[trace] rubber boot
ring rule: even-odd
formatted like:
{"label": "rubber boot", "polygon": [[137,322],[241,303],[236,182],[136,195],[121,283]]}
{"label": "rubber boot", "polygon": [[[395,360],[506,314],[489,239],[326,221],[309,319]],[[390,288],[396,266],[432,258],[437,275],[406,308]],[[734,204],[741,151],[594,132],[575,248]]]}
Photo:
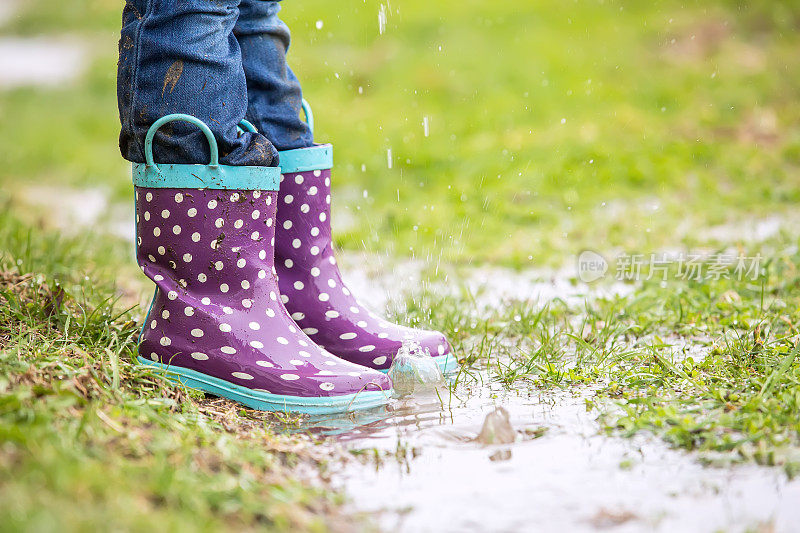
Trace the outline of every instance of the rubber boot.
{"label": "rubber boot", "polygon": [[[210,130],[200,121],[187,115],[170,115],[158,120],[149,130],[145,145],[147,163],[132,166],[135,187],[138,264],[157,286],[139,341],[139,362],[164,370],[168,376],[192,387],[239,402],[252,408],[321,414],[368,408],[385,404],[391,394],[391,381],[381,373],[343,360],[318,346],[296,326],[281,301],[274,265],[275,219],[280,169],[267,167],[235,167],[219,165],[216,143]],[[174,119],[198,124],[211,143],[211,165],[156,165],[152,159],[152,142],[156,129]]]}
{"label": "rubber boot", "polygon": [[[276,262],[280,291],[285,300],[285,306],[302,330],[327,350],[348,361],[386,371],[404,341],[415,341],[436,360],[444,373],[457,369],[457,361],[448,342],[442,333],[405,327],[391,323],[377,316],[360,304],[343,281],[334,256],[330,225],[332,145],[318,145],[313,147],[279,152],[282,173],[277,214],[276,245]],[[309,126],[313,123],[310,112],[304,103]]]}

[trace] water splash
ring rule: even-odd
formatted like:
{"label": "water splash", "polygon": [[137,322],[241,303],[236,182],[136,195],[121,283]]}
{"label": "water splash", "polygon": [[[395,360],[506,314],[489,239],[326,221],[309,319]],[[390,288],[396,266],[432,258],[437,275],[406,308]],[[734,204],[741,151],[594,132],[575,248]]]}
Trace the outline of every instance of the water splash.
{"label": "water splash", "polygon": [[444,383],[444,377],[436,361],[432,358],[428,349],[424,349],[414,340],[404,340],[393,361],[388,373],[392,381],[395,392],[401,397],[408,396],[416,392],[428,391]]}
{"label": "water splash", "polygon": [[379,10],[378,16],[379,30],[379,34],[384,34],[386,28],[387,18],[387,10],[385,5],[381,3]]}

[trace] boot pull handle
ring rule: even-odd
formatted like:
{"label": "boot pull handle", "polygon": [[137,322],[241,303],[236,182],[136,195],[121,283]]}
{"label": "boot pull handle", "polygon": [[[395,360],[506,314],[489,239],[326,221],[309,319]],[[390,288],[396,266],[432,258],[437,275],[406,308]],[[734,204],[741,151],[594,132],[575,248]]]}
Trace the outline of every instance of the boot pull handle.
{"label": "boot pull handle", "polygon": [[201,120],[193,116],[185,114],[170,114],[162,117],[155,121],[148,130],[145,140],[145,159],[147,166],[157,167],[153,157],[153,145],[154,137],[158,129],[167,123],[174,121],[180,121],[189,123],[199,127],[208,140],[210,152],[210,161],[208,166],[215,168],[219,166],[219,156],[217,143],[213,134],[209,127]]}
{"label": "boot pull handle", "polygon": [[[314,125],[313,114],[309,104],[304,98],[301,104],[307,123],[312,134],[313,134]],[[249,121],[243,118],[238,125],[237,129],[240,135],[246,131],[254,133],[258,133],[257,128]]]}
{"label": "boot pull handle", "polygon": [[313,135],[314,132],[314,123],[313,114],[310,105],[307,100],[303,99],[301,105],[306,118],[306,121],[310,130]]}

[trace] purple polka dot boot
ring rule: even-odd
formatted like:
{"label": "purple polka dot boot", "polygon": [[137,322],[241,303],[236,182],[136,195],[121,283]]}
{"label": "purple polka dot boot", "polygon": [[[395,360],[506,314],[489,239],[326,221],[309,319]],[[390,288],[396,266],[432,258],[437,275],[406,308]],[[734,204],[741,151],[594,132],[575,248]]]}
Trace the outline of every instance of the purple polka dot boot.
{"label": "purple polka dot boot", "polygon": [[297,324],[317,343],[345,360],[381,370],[387,371],[404,340],[415,341],[436,360],[444,373],[457,369],[457,361],[446,338],[439,332],[414,329],[394,324],[382,319],[361,305],[343,282],[334,257],[330,222],[332,150],[331,145],[318,145],[308,148],[280,152],[282,175],[277,214],[276,265],[280,289],[286,307]]}
{"label": "purple polka dot boot", "polygon": [[[187,115],[171,115],[158,120],[150,129],[145,145],[147,164],[134,164],[138,261],[144,273],[156,283],[156,290],[139,340],[139,362],[162,369],[170,378],[215,395],[233,399],[252,408],[322,414],[375,407],[387,403],[392,392],[390,380],[382,373],[344,360],[317,345],[294,323],[281,300],[274,265],[275,222],[280,169],[264,167],[235,167],[219,165],[213,135],[202,122]],[[169,120],[182,120],[200,126],[213,148],[211,165],[156,165],[152,160],[152,141],[156,130]]]}

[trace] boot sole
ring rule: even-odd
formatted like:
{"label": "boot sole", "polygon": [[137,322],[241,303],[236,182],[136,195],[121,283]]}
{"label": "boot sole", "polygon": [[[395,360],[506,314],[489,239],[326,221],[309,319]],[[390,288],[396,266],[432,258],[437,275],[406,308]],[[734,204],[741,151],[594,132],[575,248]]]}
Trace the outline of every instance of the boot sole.
{"label": "boot sole", "polygon": [[137,355],[140,364],[157,370],[170,380],[184,385],[189,388],[200,390],[213,395],[230,399],[257,410],[301,413],[319,415],[342,413],[373,408],[385,405],[393,394],[393,390],[381,391],[363,391],[354,394],[328,397],[304,397],[272,394],[250,389],[186,368],[154,362]]}
{"label": "boot sole", "polygon": [[[439,367],[442,373],[446,375],[454,372],[458,370],[459,366],[457,359],[451,352],[440,356],[432,357]],[[376,369],[385,374],[389,372],[390,368],[384,369]]]}

